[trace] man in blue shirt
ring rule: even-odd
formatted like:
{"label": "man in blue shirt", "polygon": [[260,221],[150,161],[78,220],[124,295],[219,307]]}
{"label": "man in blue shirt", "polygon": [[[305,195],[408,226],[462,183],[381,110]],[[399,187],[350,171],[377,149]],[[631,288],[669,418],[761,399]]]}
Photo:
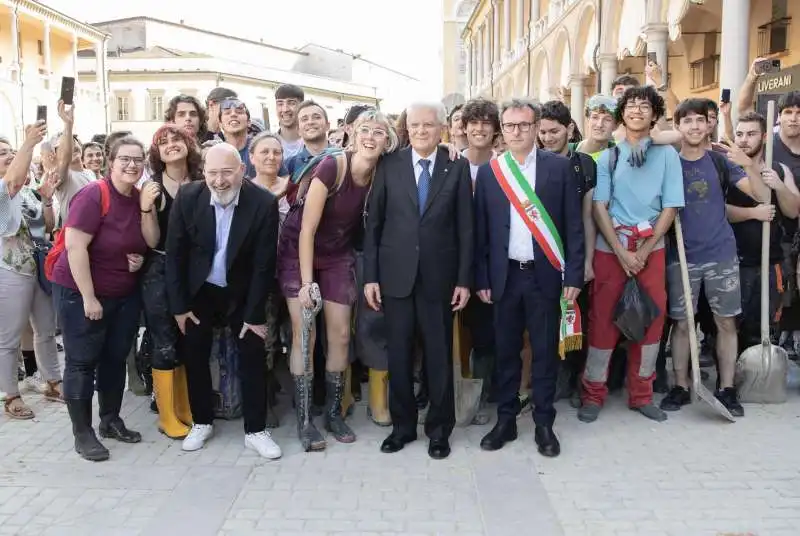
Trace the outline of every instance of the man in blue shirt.
{"label": "man in blue shirt", "polygon": [[255,169],[250,160],[249,149],[249,145],[251,137],[248,133],[248,129],[250,125],[250,114],[244,102],[234,98],[230,98],[222,101],[219,105],[219,121],[222,132],[221,138],[226,142],[234,146],[238,151],[242,161],[245,166],[245,178],[251,179],[256,176]]}
{"label": "man in blue shirt", "polygon": [[635,277],[641,289],[651,297],[661,312],[648,328],[642,341],[631,341],[628,348],[627,373],[630,408],[655,421],[664,421],[667,415],[652,403],[655,368],[666,308],[664,235],[672,224],[677,210],[684,204],[680,159],[672,146],[651,144],[650,131],[665,110],[664,102],[653,87],[635,87],[625,91],[615,111],[616,120],[625,126],[626,137],[617,147],[605,150],[597,160],[597,182],[594,192],[594,212],[599,232],[593,261],[594,283],[592,287],[589,329],[589,350],[583,380],[582,406],[577,415],[583,423],[597,420],[608,391],[606,383],[611,355],[620,337],[620,332],[613,320],[616,306],[630,277]]}
{"label": "man in blue shirt", "polygon": [[286,161],[286,170],[290,176],[302,170],[314,156],[321,154],[325,149],[329,147],[327,135],[330,126],[326,111],[313,100],[306,100],[299,104],[296,111],[299,131],[304,144],[298,153]]}
{"label": "man in blue shirt", "polygon": [[[702,285],[709,303],[718,332],[716,341],[720,389],[714,394],[734,416],[743,416],[744,412],[733,386],[737,349],[736,316],[741,313],[741,296],[738,258],[734,233],[727,219],[725,201],[728,189],[734,187],[756,199],[769,199],[769,191],[761,178],[761,169],[738,146],[731,147],[727,157],[707,150],[709,126],[709,107],[706,99],[687,99],[678,106],[674,118],[675,123],[683,137],[680,154],[683,176],[685,207],[680,214],[693,303],[696,308]],[[676,384],[660,404],[661,410],[676,411],[690,402],[688,366],[689,360],[689,334],[680,267],[674,247],[670,247],[667,280],[670,307],[669,314],[675,322],[672,332],[672,355]]]}

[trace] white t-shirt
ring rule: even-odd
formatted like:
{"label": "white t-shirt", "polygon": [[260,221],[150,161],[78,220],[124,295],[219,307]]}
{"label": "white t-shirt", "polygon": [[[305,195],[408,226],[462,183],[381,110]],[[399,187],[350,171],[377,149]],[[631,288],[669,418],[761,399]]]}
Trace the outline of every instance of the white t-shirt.
{"label": "white t-shirt", "polygon": [[59,228],[66,222],[68,214],[69,204],[73,197],[85,186],[96,179],[94,172],[87,170],[78,171],[68,170],[68,174],[64,181],[56,191],[53,197],[53,207],[56,218],[56,227]]}
{"label": "white t-shirt", "polygon": [[283,148],[283,161],[287,162],[301,151],[304,146],[304,142],[302,138],[298,138],[297,140],[293,141],[286,141],[279,133],[279,137]]}

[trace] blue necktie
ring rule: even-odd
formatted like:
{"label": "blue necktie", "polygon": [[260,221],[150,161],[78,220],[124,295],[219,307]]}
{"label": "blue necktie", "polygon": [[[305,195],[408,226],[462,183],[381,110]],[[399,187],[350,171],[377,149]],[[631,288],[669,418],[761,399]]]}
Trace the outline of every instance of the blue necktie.
{"label": "blue necktie", "polygon": [[428,195],[431,177],[429,169],[430,160],[424,159],[420,159],[418,163],[421,167],[421,171],[418,183],[418,199],[420,216],[423,214]]}

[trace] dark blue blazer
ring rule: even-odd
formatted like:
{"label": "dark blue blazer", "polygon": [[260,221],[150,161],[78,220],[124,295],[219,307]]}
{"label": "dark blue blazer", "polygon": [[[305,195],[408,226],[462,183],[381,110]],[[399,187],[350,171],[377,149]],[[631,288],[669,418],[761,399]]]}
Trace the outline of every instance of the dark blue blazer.
{"label": "dark blue blazer", "polygon": [[[563,286],[582,288],[584,283],[584,266],[585,256],[580,187],[569,160],[559,155],[537,149],[535,191],[552,219],[563,241],[566,265]],[[500,186],[489,163],[480,166],[477,176],[474,200],[475,206],[476,230],[475,262],[476,290],[491,289],[493,302],[499,301],[504,293],[509,262],[508,253],[511,205]],[[547,260],[543,251],[532,237],[534,252],[536,276],[544,296],[556,298],[562,293],[562,275]]]}

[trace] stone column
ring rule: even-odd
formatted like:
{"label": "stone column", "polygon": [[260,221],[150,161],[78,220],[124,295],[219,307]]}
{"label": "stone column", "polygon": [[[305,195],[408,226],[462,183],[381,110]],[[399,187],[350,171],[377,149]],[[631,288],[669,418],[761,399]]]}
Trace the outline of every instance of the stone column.
{"label": "stone column", "polygon": [[530,0],[531,8],[531,18],[530,23],[532,27],[535,23],[539,20],[540,16],[540,0]]}
{"label": "stone column", "polygon": [[645,31],[647,43],[647,53],[656,53],[657,62],[661,67],[665,78],[668,71],[668,46],[669,34],[668,27],[663,24],[653,24],[645,27]]}
{"label": "stone column", "polygon": [[490,32],[491,28],[487,20],[487,22],[484,26],[483,36],[484,52],[482,74],[483,81],[491,79],[492,65],[492,49]]}
{"label": "stone column", "polygon": [[78,68],[78,38],[77,33],[73,32],[72,34],[72,38],[71,67],[71,73],[73,77],[77,78]]}
{"label": "stone column", "polygon": [[51,42],[51,26],[49,21],[46,21],[44,25],[43,44],[44,65],[45,69],[45,75],[49,84],[49,80],[52,74],[52,65]]}
{"label": "stone column", "polygon": [[501,46],[500,37],[500,19],[498,7],[499,0],[493,0],[491,13],[493,25],[492,30],[492,52],[493,50],[492,64],[493,72],[499,69],[499,62],[501,57],[500,50]]}
{"label": "stone column", "polygon": [[582,126],[583,122],[584,112],[585,86],[586,76],[578,74],[573,74],[570,78],[570,86],[571,94],[570,111],[571,115],[578,125]]}
{"label": "stone column", "polygon": [[[731,89],[731,102],[736,104],[738,91],[748,73],[749,67],[749,32],[750,0],[725,0],[722,4],[722,22],[721,49],[720,82],[719,87]],[[732,118],[735,124],[738,116],[738,110],[734,107],[732,111]]]}
{"label": "stone column", "polygon": [[464,93],[467,98],[471,98],[472,76],[472,55],[473,51],[472,42],[472,37],[468,35],[465,44],[466,52],[465,83]]}
{"label": "stone column", "polygon": [[516,39],[518,43],[522,43],[525,37],[524,24],[524,0],[516,0],[517,4],[516,5]]}
{"label": "stone column", "polygon": [[511,48],[511,26],[510,22],[511,18],[511,0],[500,0],[503,4],[503,10],[502,31],[504,35],[504,41],[502,55],[506,55]]}
{"label": "stone column", "polygon": [[11,32],[12,52],[11,67],[14,68],[19,69],[20,65],[19,36],[18,13],[15,7],[11,15]]}
{"label": "stone column", "polygon": [[618,75],[618,58],[613,54],[602,54],[599,56],[601,83],[601,93],[611,96],[613,88],[612,89],[612,84]]}

